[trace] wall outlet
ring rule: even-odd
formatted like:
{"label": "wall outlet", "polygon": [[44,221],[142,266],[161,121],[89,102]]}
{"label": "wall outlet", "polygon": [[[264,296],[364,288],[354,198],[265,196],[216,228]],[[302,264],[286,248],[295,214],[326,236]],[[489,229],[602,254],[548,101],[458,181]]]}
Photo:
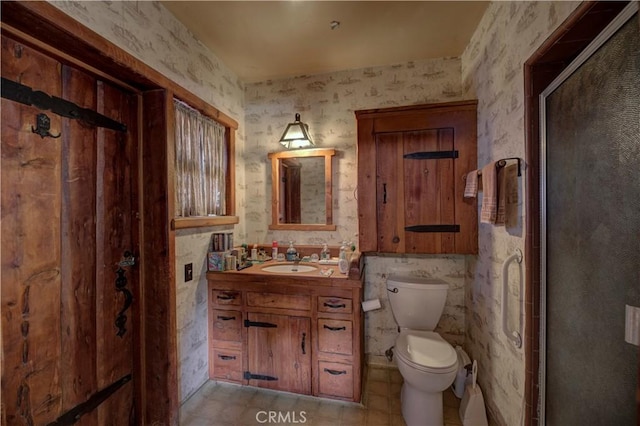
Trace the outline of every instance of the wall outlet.
{"label": "wall outlet", "polygon": [[185,264],[184,271],[184,276],[185,282],[189,282],[189,281],[193,280],[193,264],[191,263],[187,263],[189,264]]}

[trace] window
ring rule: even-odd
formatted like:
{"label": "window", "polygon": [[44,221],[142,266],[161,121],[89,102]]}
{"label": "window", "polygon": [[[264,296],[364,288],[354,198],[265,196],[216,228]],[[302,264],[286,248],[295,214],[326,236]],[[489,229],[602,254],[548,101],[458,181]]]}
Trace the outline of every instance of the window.
{"label": "window", "polygon": [[225,127],[182,102],[174,99],[175,119],[176,196],[176,211],[174,215],[178,218],[222,216],[227,215],[227,200],[228,152],[227,140],[225,136]]}

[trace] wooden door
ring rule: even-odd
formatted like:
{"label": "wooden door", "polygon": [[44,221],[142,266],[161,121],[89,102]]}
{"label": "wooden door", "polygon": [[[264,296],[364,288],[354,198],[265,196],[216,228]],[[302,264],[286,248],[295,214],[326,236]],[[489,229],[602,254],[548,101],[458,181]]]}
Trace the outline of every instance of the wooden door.
{"label": "wooden door", "polygon": [[358,123],[358,206],[360,251],[365,252],[402,253],[446,253],[477,254],[477,204],[475,198],[464,198],[465,175],[477,168],[476,100],[442,104],[423,105],[356,111]]}
{"label": "wooden door", "polygon": [[250,385],[305,394],[311,394],[311,350],[310,319],[306,318],[256,313],[248,313],[248,371],[251,375]]}
{"label": "wooden door", "polygon": [[[2,113],[1,280],[3,368],[2,373],[2,404],[7,424],[72,424],[103,425],[135,424],[133,372],[134,344],[137,339],[137,266],[119,266],[125,252],[138,253],[136,176],[137,170],[137,101],[135,96],[11,39],[2,36],[2,77],[99,113],[125,125],[126,131],[102,128],[6,99],[3,86]],[[50,133],[59,138],[43,137],[31,132],[39,113],[46,113],[51,123]]]}
{"label": "wooden door", "polygon": [[420,232],[426,226],[455,225],[454,190],[454,158],[421,158],[420,154],[438,152],[452,152],[454,148],[452,128],[442,128],[417,131],[385,133],[376,136],[378,156],[376,168],[378,201],[377,210],[378,250],[382,252],[409,253],[455,253],[454,232]]}

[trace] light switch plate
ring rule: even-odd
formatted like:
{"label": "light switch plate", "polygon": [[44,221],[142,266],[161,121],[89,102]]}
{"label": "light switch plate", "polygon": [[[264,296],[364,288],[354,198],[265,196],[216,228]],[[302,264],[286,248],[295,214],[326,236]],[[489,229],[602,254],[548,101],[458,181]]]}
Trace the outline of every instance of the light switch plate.
{"label": "light switch plate", "polygon": [[625,341],[640,347],[640,307],[625,305]]}
{"label": "light switch plate", "polygon": [[193,278],[193,264],[191,263],[187,264],[185,264],[184,271],[185,282],[188,282],[192,280]]}

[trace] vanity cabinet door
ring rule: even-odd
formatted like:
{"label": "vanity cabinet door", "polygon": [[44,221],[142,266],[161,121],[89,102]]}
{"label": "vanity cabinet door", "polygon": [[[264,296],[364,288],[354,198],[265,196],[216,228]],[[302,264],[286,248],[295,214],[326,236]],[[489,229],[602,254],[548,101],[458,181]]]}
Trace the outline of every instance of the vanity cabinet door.
{"label": "vanity cabinet door", "polygon": [[304,394],[311,394],[311,349],[310,318],[305,318],[282,315],[255,313],[247,313],[248,320],[245,324],[248,329],[248,370],[244,373],[249,385]]}
{"label": "vanity cabinet door", "polygon": [[241,341],[242,337],[241,330],[242,332],[242,312],[238,311],[224,310],[213,309],[212,312],[212,319],[213,323],[212,332],[212,336],[213,340],[232,341]]}
{"label": "vanity cabinet door", "polygon": [[211,356],[213,364],[212,373],[213,377],[224,380],[239,383],[242,381],[242,350],[213,347]]}
{"label": "vanity cabinet door", "polygon": [[353,355],[353,330],[351,321],[336,320],[330,319],[318,319],[318,351],[335,354]]}
{"label": "vanity cabinet door", "polygon": [[318,312],[329,313],[343,313],[352,314],[352,299],[346,298],[326,296],[318,296],[318,306],[317,308]]}
{"label": "vanity cabinet door", "polygon": [[319,396],[335,397],[347,399],[352,399],[354,396],[354,390],[353,367],[349,364],[330,362],[326,362],[320,361],[318,366],[319,386]]}
{"label": "vanity cabinet door", "polygon": [[212,289],[211,292],[211,303],[214,307],[235,306],[242,306],[242,293],[239,291]]}

